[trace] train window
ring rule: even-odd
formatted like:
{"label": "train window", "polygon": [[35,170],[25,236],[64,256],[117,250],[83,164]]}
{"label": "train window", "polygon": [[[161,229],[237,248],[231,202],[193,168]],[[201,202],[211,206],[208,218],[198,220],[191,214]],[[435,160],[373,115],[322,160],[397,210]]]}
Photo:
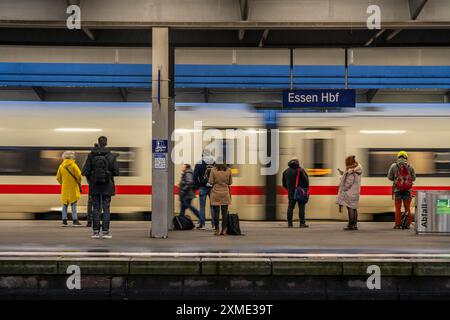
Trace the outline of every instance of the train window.
{"label": "train window", "polygon": [[314,176],[328,176],[332,175],[332,157],[333,151],[332,149],[333,145],[331,139],[305,139],[305,150],[304,154],[305,160],[305,164],[308,174]]}
{"label": "train window", "polygon": [[[70,148],[54,147],[8,147],[0,150],[0,175],[16,175],[39,176],[54,176],[62,160],[62,155],[65,150],[72,150],[75,152],[77,165],[82,168],[92,147],[74,147]],[[135,170],[134,165],[136,158],[136,150],[131,148],[111,147],[111,152],[117,156],[118,165],[121,172],[121,176],[131,176],[135,175]]]}
{"label": "train window", "polygon": [[135,174],[134,161],[135,163],[135,151],[133,150],[121,151],[117,151],[113,150],[112,152],[117,156],[117,160],[119,167],[121,175],[122,176],[134,176]]}
{"label": "train window", "polygon": [[25,163],[26,157],[25,153],[24,153],[19,150],[0,150],[0,174],[21,174],[25,169]]}
{"label": "train window", "polygon": [[[62,154],[67,150],[40,150],[40,164],[39,171],[41,175],[51,175],[55,173],[62,160]],[[91,151],[87,150],[75,150],[76,163],[81,169],[84,164],[88,154]]]}
{"label": "train window", "polygon": [[[450,150],[440,149],[405,149],[409,157],[409,161],[415,169],[417,176],[428,177],[450,176]],[[399,149],[368,149],[369,176],[376,177],[386,176],[390,166],[396,159],[396,155]]]}

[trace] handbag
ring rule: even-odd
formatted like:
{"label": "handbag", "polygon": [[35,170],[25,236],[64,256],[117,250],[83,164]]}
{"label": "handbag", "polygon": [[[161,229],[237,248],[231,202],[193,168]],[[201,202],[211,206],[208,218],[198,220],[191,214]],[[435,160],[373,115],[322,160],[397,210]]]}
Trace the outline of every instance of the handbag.
{"label": "handbag", "polygon": [[82,193],[82,187],[80,183],[78,183],[78,181],[74,175],[69,171],[67,167],[62,167],[65,169],[66,169],[67,172],[73,177],[79,188],[80,193]]}
{"label": "handbag", "polygon": [[305,188],[301,186],[298,186],[298,183],[301,170],[299,167],[297,170],[296,181],[295,185],[296,187],[294,193],[294,200],[297,201],[301,204],[305,204],[308,202],[309,198],[309,192],[308,188]]}

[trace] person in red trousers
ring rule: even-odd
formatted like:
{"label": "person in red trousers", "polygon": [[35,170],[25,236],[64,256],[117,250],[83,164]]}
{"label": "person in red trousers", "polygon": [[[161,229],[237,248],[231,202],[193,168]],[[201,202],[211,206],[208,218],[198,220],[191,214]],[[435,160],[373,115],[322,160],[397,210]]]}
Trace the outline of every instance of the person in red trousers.
{"label": "person in red trousers", "polygon": [[387,176],[389,180],[393,181],[393,192],[395,203],[395,224],[394,229],[401,229],[402,203],[408,220],[406,228],[408,229],[412,221],[411,211],[410,207],[412,198],[411,190],[412,192],[413,183],[416,179],[416,175],[414,169],[408,161],[408,154],[404,151],[400,151],[397,156],[397,160],[391,165]]}

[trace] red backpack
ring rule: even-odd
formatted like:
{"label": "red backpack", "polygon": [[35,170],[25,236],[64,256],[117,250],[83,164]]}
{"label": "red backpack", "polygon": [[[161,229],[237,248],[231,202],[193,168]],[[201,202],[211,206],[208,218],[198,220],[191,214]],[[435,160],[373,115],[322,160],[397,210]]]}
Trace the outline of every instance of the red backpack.
{"label": "red backpack", "polygon": [[395,180],[395,188],[399,191],[408,191],[412,189],[413,183],[412,177],[410,172],[410,168],[408,164],[404,163],[399,163],[401,164],[397,164],[397,172]]}

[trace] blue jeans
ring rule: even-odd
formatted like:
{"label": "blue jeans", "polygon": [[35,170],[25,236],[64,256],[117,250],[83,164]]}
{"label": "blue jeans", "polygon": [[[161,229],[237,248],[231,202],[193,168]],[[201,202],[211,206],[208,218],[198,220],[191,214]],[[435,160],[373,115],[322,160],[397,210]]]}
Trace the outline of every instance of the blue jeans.
{"label": "blue jeans", "polygon": [[[202,220],[202,224],[203,226],[205,225],[206,215],[206,203],[207,197],[210,197],[210,192],[211,188],[207,187],[200,187],[199,190],[200,213],[200,215]],[[214,226],[214,216],[213,211],[211,206],[211,221],[213,228]]]}
{"label": "blue jeans", "polygon": [[184,216],[185,214],[186,209],[190,209],[200,220],[200,224],[202,225],[202,220],[200,214],[200,212],[191,204],[192,200],[192,199],[181,198],[180,216]]}
{"label": "blue jeans", "polygon": [[93,210],[92,214],[93,222],[93,232],[98,234],[100,231],[100,216],[101,212],[100,208],[104,209],[103,210],[103,219],[101,227],[104,235],[109,233],[110,219],[110,207],[111,195],[92,195]]}
{"label": "blue jeans", "polygon": [[[75,202],[71,204],[72,218],[73,221],[78,220],[77,213],[77,202]],[[68,218],[68,204],[63,204],[62,209],[62,218],[63,220],[67,220]]]}

